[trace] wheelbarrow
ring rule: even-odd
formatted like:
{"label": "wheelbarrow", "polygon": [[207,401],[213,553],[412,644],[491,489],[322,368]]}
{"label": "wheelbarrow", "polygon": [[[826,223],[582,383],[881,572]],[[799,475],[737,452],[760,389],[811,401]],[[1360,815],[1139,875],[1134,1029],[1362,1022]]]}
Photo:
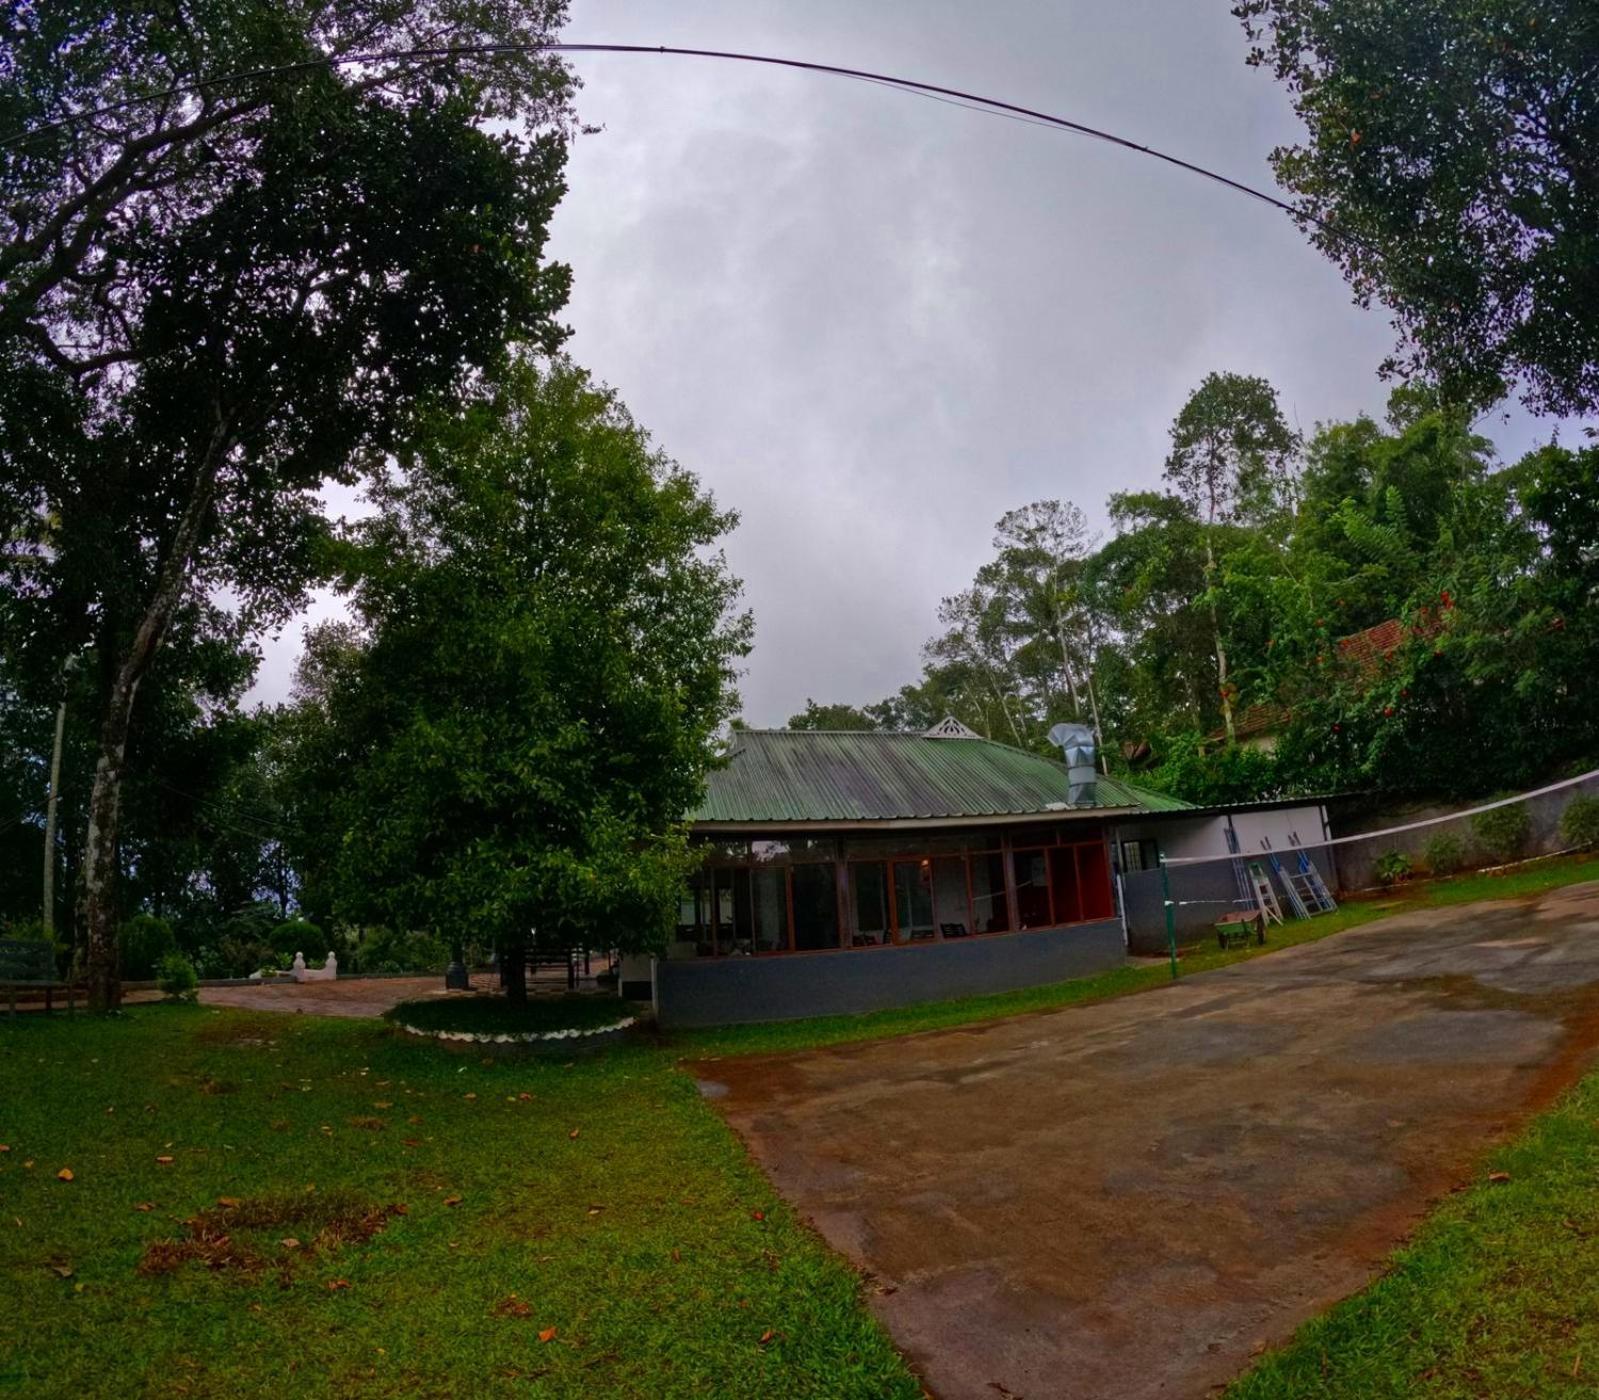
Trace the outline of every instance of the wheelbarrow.
{"label": "wheelbarrow", "polygon": [[1226,914],[1214,922],[1219,946],[1224,950],[1248,944],[1251,940],[1262,946],[1265,942],[1265,916],[1259,908]]}

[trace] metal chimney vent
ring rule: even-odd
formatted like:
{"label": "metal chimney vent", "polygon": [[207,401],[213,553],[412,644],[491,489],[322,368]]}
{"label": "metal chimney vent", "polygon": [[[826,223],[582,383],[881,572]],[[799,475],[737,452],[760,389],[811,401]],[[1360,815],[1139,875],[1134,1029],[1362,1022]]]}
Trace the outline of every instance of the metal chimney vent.
{"label": "metal chimney vent", "polygon": [[1094,735],[1090,726],[1080,723],[1062,723],[1054,726],[1048,733],[1048,739],[1062,749],[1068,773],[1069,799],[1073,806],[1096,806],[1096,761]]}

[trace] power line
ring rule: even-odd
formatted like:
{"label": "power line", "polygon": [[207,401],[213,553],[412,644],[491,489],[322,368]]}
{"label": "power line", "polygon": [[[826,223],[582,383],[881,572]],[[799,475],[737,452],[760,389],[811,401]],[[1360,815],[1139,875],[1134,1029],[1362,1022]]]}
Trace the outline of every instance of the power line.
{"label": "power line", "polygon": [[560,42],[424,47],[319,58],[240,71],[197,80],[121,100],[0,138],[0,147],[7,147],[143,104],[204,92],[217,87],[297,73],[373,64],[445,62],[459,58],[533,52],[677,56],[765,65],[867,82],[992,115],[1063,130],[1143,155],[1206,179],[1331,232],[1336,232],[1326,220],[1256,187],[1170,153],[1086,123],[981,94],[869,70],[763,54],[675,46]]}

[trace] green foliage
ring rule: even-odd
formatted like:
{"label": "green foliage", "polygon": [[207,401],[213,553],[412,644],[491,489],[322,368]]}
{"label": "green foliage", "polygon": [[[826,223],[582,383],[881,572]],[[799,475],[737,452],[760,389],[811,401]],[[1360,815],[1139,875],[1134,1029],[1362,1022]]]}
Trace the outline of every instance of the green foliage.
{"label": "green foliage", "polygon": [[450,960],[450,949],[441,939],[423,932],[399,930],[383,926],[365,928],[353,948],[353,963],[350,970],[366,973],[417,973],[442,972]]}
{"label": "green foliage", "polygon": [[193,1000],[197,994],[198,977],[194,966],[186,956],[174,949],[162,956],[157,971],[157,986],[168,1000]]}
{"label": "green foliage", "polygon": [[308,962],[321,961],[328,951],[338,951],[327,940],[321,929],[315,924],[303,919],[295,918],[281,922],[272,929],[267,941],[274,953],[292,958],[296,952],[303,952]]}
{"label": "green foliage", "polygon": [[320,670],[303,678],[297,737],[287,757],[303,867],[343,922],[422,930],[439,942],[491,940],[513,949],[532,933],[548,942],[648,948],[662,943],[689,858],[682,818],[699,802],[719,728],[733,712],[732,666],[747,648],[749,625],[716,544],[732,522],[683,470],[654,450],[612,395],[560,361],[543,370],[520,363],[469,414],[434,419],[401,468],[374,483],[379,513],[354,531],[348,576],[363,634],[314,651]]}
{"label": "green foliage", "polygon": [[1378,299],[1394,311],[1403,346],[1390,367],[1441,384],[1456,402],[1492,403],[1505,380],[1522,380],[1529,404],[1546,411],[1576,415],[1599,405],[1599,326],[1591,277],[1599,207],[1575,194],[1590,181],[1599,141],[1593,103],[1599,36],[1588,8],[1561,0],[1433,0],[1235,0],[1253,46],[1249,62],[1266,65],[1287,88],[1309,138],[1272,154],[1278,181],[1294,196],[1312,242],[1342,267],[1360,305]]}
{"label": "green foliage", "polygon": [[1530,831],[1530,817],[1525,803],[1518,802],[1477,813],[1470,820],[1474,840],[1487,856],[1499,862],[1511,861],[1521,854]]}
{"label": "green foliage", "polygon": [[1599,796],[1579,795],[1568,802],[1561,815],[1560,824],[1561,837],[1567,846],[1583,848],[1599,845]]}
{"label": "green foliage", "polygon": [[1272,755],[1240,745],[1208,745],[1195,733],[1175,736],[1161,747],[1158,766],[1140,778],[1150,786],[1199,805],[1217,805],[1273,796],[1277,776]]}
{"label": "green foliage", "polygon": [[789,718],[785,726],[792,730],[870,730],[879,727],[873,716],[863,709],[843,703],[820,704],[808,697],[804,711]]}
{"label": "green foliage", "polygon": [[1427,869],[1434,875],[1445,876],[1455,873],[1465,865],[1467,856],[1465,842],[1457,835],[1448,831],[1440,831],[1429,837],[1424,845],[1423,854]]}
{"label": "green foliage", "polygon": [[35,915],[11,919],[4,926],[4,937],[18,941],[37,942],[45,942],[52,941],[46,933],[42,918]]}
{"label": "green foliage", "polygon": [[176,950],[177,944],[171,923],[165,919],[149,914],[139,914],[125,924],[121,932],[120,946],[123,963],[123,975],[130,980],[146,980],[152,977],[163,962],[167,954]]}
{"label": "green foliage", "polygon": [[1392,849],[1383,853],[1376,862],[1375,869],[1379,880],[1385,885],[1403,883],[1409,880],[1413,872],[1413,863],[1408,853],[1398,849]]}
{"label": "green foliage", "polygon": [[[227,667],[253,667],[251,638],[285,621],[328,570],[328,532],[318,491],[402,446],[421,411],[445,411],[515,346],[556,349],[570,273],[543,258],[546,233],[562,184],[572,78],[544,44],[564,14],[559,0],[510,5],[447,0],[418,7],[360,0],[311,5],[239,0],[134,7],[92,3],[6,9],[0,107],[8,142],[0,150],[0,540],[0,656],[23,677],[29,710],[52,710],[64,660],[82,654],[83,716],[106,764],[88,766],[95,820],[79,820],[92,999],[109,1005],[116,981],[116,927],[138,901],[118,898],[118,874],[145,869],[120,829],[124,751],[137,756],[170,703],[215,689],[193,681],[210,651]],[[348,65],[340,57],[446,42],[449,64]],[[191,695],[163,695],[162,649],[175,642],[189,652],[178,672]],[[248,830],[252,819],[229,804],[207,820]],[[176,88],[184,96],[161,102],[127,99]],[[241,70],[258,74],[240,85],[216,80]],[[293,65],[281,78],[259,73],[274,62]]]}

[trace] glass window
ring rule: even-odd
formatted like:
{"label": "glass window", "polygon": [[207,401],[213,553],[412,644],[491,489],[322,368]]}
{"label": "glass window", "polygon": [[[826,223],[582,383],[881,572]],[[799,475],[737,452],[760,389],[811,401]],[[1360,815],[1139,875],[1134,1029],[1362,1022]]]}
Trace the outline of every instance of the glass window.
{"label": "glass window", "polygon": [[965,859],[944,857],[933,861],[933,891],[936,921],[940,936],[947,939],[968,936],[972,931],[968,904],[967,863]]}
{"label": "glass window", "polygon": [[1075,847],[1055,847],[1048,852],[1054,925],[1062,925],[1078,922],[1083,918]]}
{"label": "glass window", "polygon": [[973,928],[976,933],[1004,932],[1010,928],[1003,856],[996,852],[973,855],[970,859]]}
{"label": "glass window", "polygon": [[800,837],[790,839],[787,843],[790,860],[796,863],[825,861],[832,862],[838,858],[838,841],[833,838],[807,838]]}
{"label": "glass window", "polygon": [[1156,868],[1158,861],[1158,852],[1155,840],[1151,837],[1121,842],[1122,870],[1129,873]]}
{"label": "glass window", "polygon": [[1020,929],[1048,928],[1051,922],[1048,874],[1045,852],[1041,850],[1015,851],[1012,858],[1017,905],[1017,919]]}
{"label": "glass window", "polygon": [[906,943],[932,940],[935,936],[933,910],[931,860],[925,858],[919,861],[898,861],[893,865],[895,904],[895,942]]}
{"label": "glass window", "polygon": [[750,872],[748,868],[724,868],[714,870],[714,909],[716,917],[716,950],[719,955],[740,954],[746,955],[753,951],[753,933],[751,919]]}
{"label": "glass window", "polygon": [[849,864],[851,927],[851,945],[855,947],[876,946],[889,942],[889,920],[887,867],[881,862],[861,862]]}
{"label": "glass window", "polygon": [[681,894],[675,934],[676,942],[694,945],[697,956],[711,955],[710,926],[707,878],[704,874],[697,873],[689,879]]}
{"label": "glass window", "polygon": [[1076,849],[1078,868],[1078,882],[1082,906],[1081,917],[1085,920],[1099,920],[1113,918],[1115,910],[1106,850],[1102,844],[1080,845]]}
{"label": "glass window", "polygon": [[762,953],[788,950],[787,873],[781,868],[756,868],[751,873],[754,949]]}
{"label": "glass window", "polygon": [[783,840],[755,840],[750,843],[750,851],[752,860],[757,863],[786,862],[790,856],[790,843]]}
{"label": "glass window", "polygon": [[835,867],[830,863],[796,866],[790,872],[793,903],[793,947],[799,951],[839,947],[838,906]]}
{"label": "glass window", "polygon": [[969,835],[957,833],[923,833],[907,835],[886,834],[848,837],[845,843],[846,856],[851,859],[868,858],[920,857],[931,854],[956,853],[965,850],[972,840]]}
{"label": "glass window", "polygon": [[703,843],[706,859],[709,864],[725,865],[746,862],[749,858],[749,842],[741,839],[714,840]]}

